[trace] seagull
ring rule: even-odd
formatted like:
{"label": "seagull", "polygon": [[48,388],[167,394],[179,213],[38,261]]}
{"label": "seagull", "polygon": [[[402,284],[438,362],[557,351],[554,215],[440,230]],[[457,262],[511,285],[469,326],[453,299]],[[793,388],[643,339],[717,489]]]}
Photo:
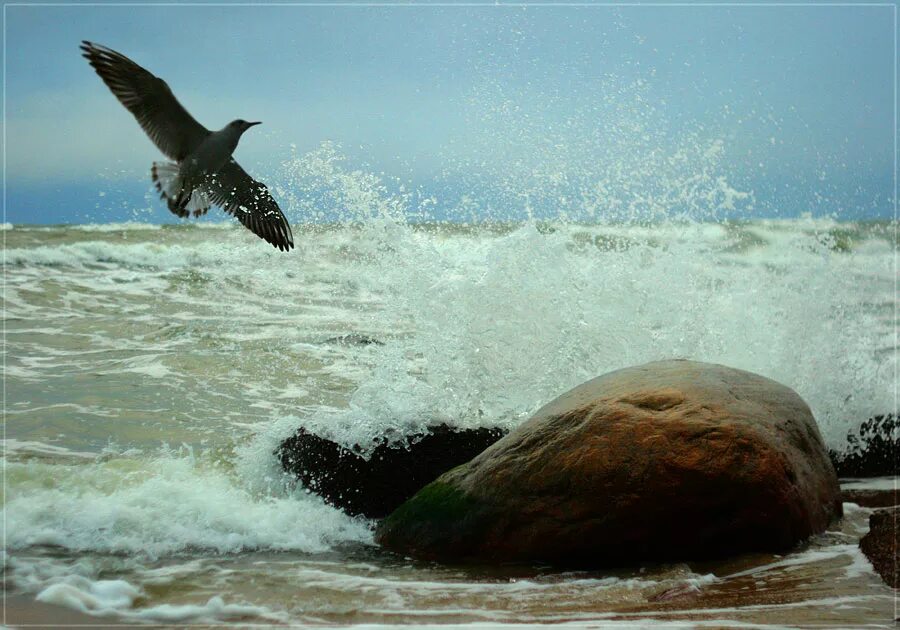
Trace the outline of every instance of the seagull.
{"label": "seagull", "polygon": [[161,198],[167,202],[169,210],[179,217],[202,216],[214,204],[233,215],[246,227],[258,236],[282,251],[290,250],[294,244],[290,225],[266,186],[252,178],[232,157],[242,134],[258,123],[237,119],[219,130],[210,131],[194,119],[175,97],[168,84],[125,56],[109,48],[84,40],[80,47],[83,55],[115,96],[134,116],[144,131],[158,148],[174,162],[154,162],[151,171],[152,179]]}

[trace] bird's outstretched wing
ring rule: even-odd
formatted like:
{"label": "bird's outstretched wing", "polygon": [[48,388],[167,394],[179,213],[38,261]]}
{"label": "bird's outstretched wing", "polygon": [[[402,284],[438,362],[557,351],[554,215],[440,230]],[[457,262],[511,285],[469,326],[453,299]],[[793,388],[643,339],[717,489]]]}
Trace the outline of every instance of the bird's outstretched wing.
{"label": "bird's outstretched wing", "polygon": [[196,148],[210,132],[193,118],[177,100],[166,82],[149,72],[120,53],[84,40],[80,46],[84,56],[120,102],[133,114],[145,132],[160,150],[169,157],[180,162]]}
{"label": "bird's outstretched wing", "polygon": [[233,215],[246,227],[254,233],[280,250],[285,251],[290,250],[294,245],[290,225],[266,186],[252,178],[233,158],[215,174],[206,178],[203,187],[210,200],[228,213]]}

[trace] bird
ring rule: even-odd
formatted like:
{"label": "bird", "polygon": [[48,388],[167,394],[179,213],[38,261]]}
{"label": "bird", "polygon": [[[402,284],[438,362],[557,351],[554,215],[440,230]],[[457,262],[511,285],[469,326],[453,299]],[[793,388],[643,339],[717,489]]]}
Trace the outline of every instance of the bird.
{"label": "bird", "polygon": [[266,185],[252,178],[231,156],[244,132],[260,123],[237,119],[216,131],[211,131],[199,123],[179,102],[166,82],[122,54],[104,46],[85,40],[79,45],[82,54],[114,95],[133,116],[156,147],[172,161],[153,162],[150,175],[161,199],[165,200],[170,211],[179,217],[202,216],[214,204],[236,217],[245,227],[281,251],[289,251],[294,245],[290,225]]}

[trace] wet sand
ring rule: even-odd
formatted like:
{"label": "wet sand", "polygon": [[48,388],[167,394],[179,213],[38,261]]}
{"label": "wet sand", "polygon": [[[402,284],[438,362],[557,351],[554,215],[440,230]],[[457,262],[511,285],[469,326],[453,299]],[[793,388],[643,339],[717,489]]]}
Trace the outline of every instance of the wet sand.
{"label": "wet sand", "polygon": [[[24,595],[10,595],[5,598],[5,604],[3,618],[4,626],[12,628],[27,628],[31,629],[61,627],[121,628],[127,626],[136,624],[127,622],[117,617],[107,617],[103,618],[88,615],[69,608],[36,601],[32,596]],[[149,624],[145,627],[154,627]]]}

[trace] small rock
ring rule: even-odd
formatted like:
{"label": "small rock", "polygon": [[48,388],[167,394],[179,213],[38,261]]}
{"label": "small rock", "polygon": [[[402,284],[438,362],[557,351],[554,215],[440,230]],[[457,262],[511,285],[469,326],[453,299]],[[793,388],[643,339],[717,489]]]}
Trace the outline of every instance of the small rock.
{"label": "small rock", "polygon": [[353,333],[345,335],[328,338],[324,343],[328,344],[348,346],[365,346],[374,345],[381,346],[385,345],[383,342],[373,337],[357,333]]}
{"label": "small rock", "polygon": [[428,433],[408,436],[405,444],[388,444],[384,439],[367,458],[334,442],[313,434],[302,428],[280,445],[276,452],[285,470],[294,474],[311,491],[321,496],[333,505],[352,515],[360,514],[370,518],[379,518],[388,514],[437,476],[469,460],[502,437],[507,431],[495,428],[460,429],[441,424],[430,428]]}
{"label": "small rock", "polygon": [[859,541],[860,548],[873,565],[875,569],[888,585],[894,588],[900,587],[900,549],[898,545],[900,526],[898,522],[900,512],[897,507],[886,510],[878,510],[870,516],[870,531]]}
{"label": "small rock", "polygon": [[660,361],[610,373],[575,388],[539,410],[534,417],[469,462],[440,476],[378,525],[375,539],[388,549],[426,559],[487,562],[545,562],[557,565],[592,567],[650,561],[719,557],[749,551],[784,551],[823,529],[842,512],[837,478],[809,408],[793,390],[761,376],[723,366],[686,361]]}
{"label": "small rock", "polygon": [[829,453],[839,477],[874,477],[898,474],[898,462],[900,462],[900,422],[895,414],[876,415],[864,422],[857,431],[848,432],[846,451],[840,452],[831,449]]}

